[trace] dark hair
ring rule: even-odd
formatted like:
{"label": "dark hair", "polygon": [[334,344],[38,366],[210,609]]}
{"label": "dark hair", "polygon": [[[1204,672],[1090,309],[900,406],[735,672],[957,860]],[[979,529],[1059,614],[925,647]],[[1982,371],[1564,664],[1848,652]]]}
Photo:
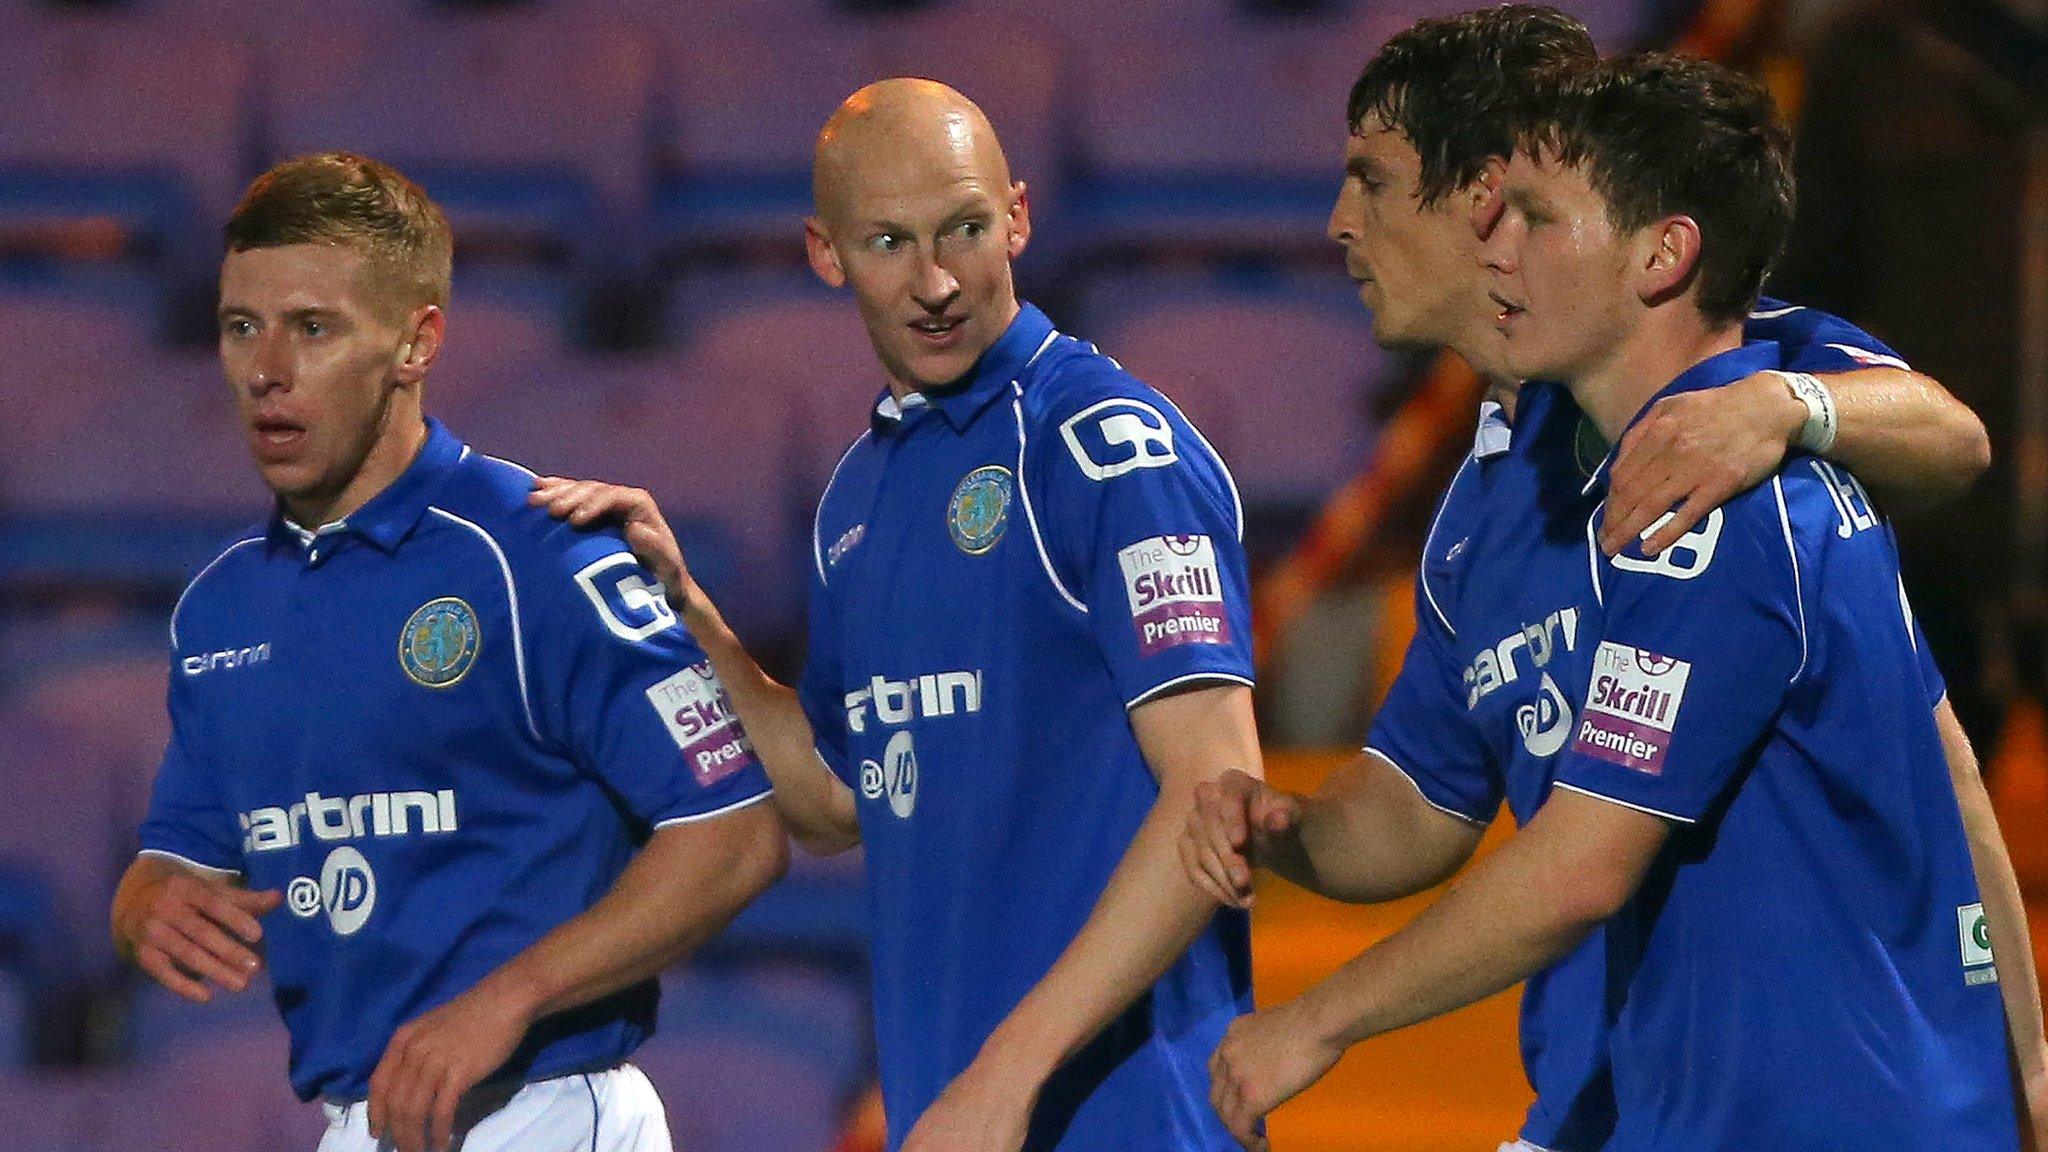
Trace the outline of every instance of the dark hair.
{"label": "dark hair", "polygon": [[1699,310],[1712,321],[1739,321],[1755,304],[1765,278],[1783,250],[1795,208],[1790,137],[1767,90],[1755,80],[1714,63],[1661,53],[1642,53],[1613,59],[1563,74],[1544,99],[1531,107],[1518,134],[1520,147],[1533,158],[1548,149],[1564,165],[1583,168],[1618,232],[1633,232],[1668,216],[1687,215],[1698,224],[1702,237],[1697,269]]}
{"label": "dark hair", "polygon": [[1489,159],[1512,153],[1516,125],[1540,78],[1563,66],[1594,61],[1597,49],[1583,24],[1554,8],[1525,4],[1508,4],[1449,17],[1422,20],[1388,40],[1367,64],[1348,96],[1347,124],[1356,134],[1370,114],[1403,133],[1421,157],[1420,199],[1425,207],[1477,179]]}
{"label": "dark hair", "polygon": [[352,247],[362,252],[373,274],[394,290],[407,308],[427,303],[445,307],[450,293],[453,239],[445,215],[421,188],[389,165],[346,152],[330,152],[287,159],[253,181],[224,228],[228,252],[311,243]]}

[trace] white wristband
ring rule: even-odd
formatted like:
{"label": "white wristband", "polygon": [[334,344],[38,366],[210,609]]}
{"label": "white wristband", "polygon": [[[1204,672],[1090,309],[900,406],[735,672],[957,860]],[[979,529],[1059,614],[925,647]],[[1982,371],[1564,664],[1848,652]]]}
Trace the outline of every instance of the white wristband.
{"label": "white wristband", "polygon": [[1792,395],[1805,405],[1808,415],[1795,440],[1796,446],[1816,454],[1824,454],[1834,445],[1838,431],[1838,414],[1834,398],[1825,383],[1816,376],[1803,373],[1779,372]]}

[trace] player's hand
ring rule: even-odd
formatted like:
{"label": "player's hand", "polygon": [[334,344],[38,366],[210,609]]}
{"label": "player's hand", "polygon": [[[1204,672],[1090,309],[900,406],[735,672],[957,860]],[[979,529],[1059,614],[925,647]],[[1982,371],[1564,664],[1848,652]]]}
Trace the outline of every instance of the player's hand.
{"label": "player's hand", "polygon": [[645,490],[595,481],[582,481],[550,476],[539,478],[527,500],[580,528],[604,521],[617,522],[636,559],[659,579],[676,605],[686,604],[699,593],[674,534],[652,495]]}
{"label": "player's hand", "polygon": [[1660,399],[1624,437],[1613,467],[1599,538],[1603,552],[1614,556],[1647,531],[1642,550],[1649,556],[1662,552],[1715,508],[1767,479],[1781,464],[1791,442],[1805,422],[1806,410],[1775,373],[1755,374],[1722,388],[1680,393]]}
{"label": "player's hand", "polygon": [[529,1028],[531,1011],[486,980],[456,998],[398,1028],[369,1080],[368,1117],[370,1135],[404,1152],[425,1152],[450,1148],[458,1108],[464,1094],[508,1061]]}
{"label": "player's hand", "polygon": [[918,1120],[902,1147],[901,1152],[1019,1152],[1028,1133],[1030,1117],[1036,1102],[1036,1089],[1026,1090],[978,1059],[954,1079]]}
{"label": "player's hand", "polygon": [[259,918],[278,908],[282,900],[281,890],[252,891],[180,870],[169,874],[150,896],[134,939],[135,961],[142,970],[172,992],[193,1002],[208,1003],[214,994],[210,985],[237,992],[245,990],[262,965],[260,946],[263,933]]}
{"label": "player's hand", "polygon": [[1325,1075],[1342,1054],[1342,1046],[1320,1036],[1299,999],[1234,1020],[1210,1061],[1212,1105],[1233,1136],[1250,1152],[1271,1152],[1260,1123],[1275,1108],[1301,1092]]}
{"label": "player's hand", "polygon": [[1300,819],[1300,799],[1239,770],[1231,769],[1214,779],[1199,782],[1179,848],[1182,862],[1194,884],[1223,904],[1249,909],[1253,899],[1253,871],[1269,858],[1274,839],[1292,832]]}

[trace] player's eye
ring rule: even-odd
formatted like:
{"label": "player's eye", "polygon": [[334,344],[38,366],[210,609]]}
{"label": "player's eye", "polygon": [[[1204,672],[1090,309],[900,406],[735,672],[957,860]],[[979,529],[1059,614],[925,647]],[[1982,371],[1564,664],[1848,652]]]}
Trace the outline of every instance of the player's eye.
{"label": "player's eye", "polygon": [[983,222],[976,220],[971,220],[957,224],[953,231],[960,238],[971,240],[978,239],[988,230]]}
{"label": "player's eye", "polygon": [[873,237],[869,243],[873,250],[884,253],[891,253],[900,249],[902,245],[902,238],[894,234],[884,233]]}
{"label": "player's eye", "polygon": [[222,333],[227,336],[235,338],[244,338],[254,333],[254,326],[246,318],[236,317],[222,321],[220,328]]}
{"label": "player's eye", "polygon": [[307,337],[317,338],[327,333],[328,327],[321,321],[313,319],[308,319],[301,322],[301,330]]}

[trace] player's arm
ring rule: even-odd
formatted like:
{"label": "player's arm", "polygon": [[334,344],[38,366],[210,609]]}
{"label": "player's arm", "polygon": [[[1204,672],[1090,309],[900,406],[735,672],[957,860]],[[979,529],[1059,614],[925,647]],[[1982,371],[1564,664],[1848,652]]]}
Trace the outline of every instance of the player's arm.
{"label": "player's arm", "polygon": [[1961,812],[1996,963],[2021,1096],[2022,1122],[2034,1148],[2048,1148],[2048,1038],[2044,1038],[2043,1009],[2024,901],[1973,750],[1946,697],[1936,709],[1935,717]]}
{"label": "player's arm", "polygon": [[787,842],[769,804],[755,804],[711,819],[657,829],[600,902],[547,934],[452,1001],[398,1028],[370,1080],[369,1124],[372,1135],[392,1140],[402,1152],[448,1147],[461,1094],[504,1064],[536,1020],[592,1002],[652,977],[695,950],[725,926],[752,899],[780,877],[787,864]]}
{"label": "player's arm", "polygon": [[1021,1146],[1037,1092],[1052,1072],[1157,980],[1184,953],[1216,912],[1216,903],[1190,880],[1178,859],[1177,844],[1191,812],[1196,787],[1234,769],[1258,779],[1262,770],[1249,688],[1230,684],[1198,688],[1138,705],[1130,718],[1145,758],[1159,781],[1160,793],[1080,932],[1044,977],[994,1031],[971,1066],[952,1083],[911,1132],[904,1152],[1015,1149]]}
{"label": "player's arm", "polygon": [[1255,1128],[1260,1118],[1319,1078],[1351,1044],[1457,1009],[1512,986],[1561,958],[1629,899],[1669,834],[1665,819],[1589,796],[1559,790],[1532,821],[1407,926],[1357,957],[1298,999],[1235,1022],[1212,1060],[1212,1099],[1229,1129],[1250,1148],[1265,1147]]}
{"label": "player's arm", "polygon": [[1236,769],[1198,784],[1181,850],[1183,864],[1196,883],[1215,900],[1248,909],[1252,902],[1254,869],[1263,868],[1326,898],[1355,903],[1381,902],[1416,894],[1445,880],[1472,855],[1484,832],[1483,826],[1435,808],[1386,758],[1370,750],[1333,768],[1312,796],[1293,795]]}
{"label": "player's arm", "polygon": [[[1624,436],[1614,469],[1600,544],[1610,556],[1651,528],[1668,511],[1676,511],[1645,542],[1650,553],[1661,552],[1713,508],[1762,482],[1777,468],[1790,448],[1798,447],[1812,411],[1778,371],[1759,373],[1721,388],[1666,396]],[[1901,365],[1845,368],[1815,374],[1829,394],[1836,416],[1835,438],[1822,454],[1853,471],[1890,508],[1933,507],[1961,495],[1990,465],[1989,439],[1979,418],[1936,381]]]}
{"label": "player's arm", "polygon": [[660,579],[670,603],[709,658],[775,788],[775,805],[791,832],[806,849],[818,854],[834,854],[858,844],[860,836],[854,794],[819,758],[812,729],[795,691],[770,677],[752,657],[690,573],[674,534],[652,496],[645,491],[600,482],[541,478],[530,500],[579,527],[608,520],[618,522],[637,559]]}
{"label": "player's arm", "polygon": [[172,992],[198,1003],[212,1000],[212,986],[238,992],[245,990],[263,962],[260,947],[263,933],[259,918],[278,907],[282,894],[275,890],[251,891],[241,886],[233,874],[189,865],[159,854],[139,855],[122,874],[110,913],[112,936],[119,955]]}

